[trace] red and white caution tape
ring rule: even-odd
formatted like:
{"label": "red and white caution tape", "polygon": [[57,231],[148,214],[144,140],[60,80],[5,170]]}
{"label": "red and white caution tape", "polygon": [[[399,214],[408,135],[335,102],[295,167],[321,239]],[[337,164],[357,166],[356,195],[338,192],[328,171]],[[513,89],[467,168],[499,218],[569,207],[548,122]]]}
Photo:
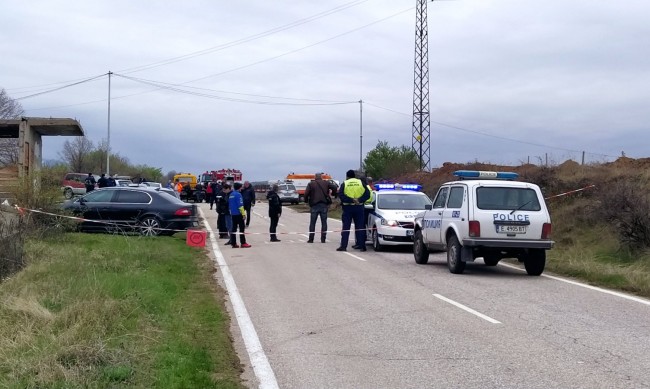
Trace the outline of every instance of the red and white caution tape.
{"label": "red and white caution tape", "polygon": [[551,199],[553,198],[565,196],[571,194],[589,189],[594,188],[597,186],[592,184],[583,188],[578,189],[566,192],[551,196],[545,198],[545,200]]}

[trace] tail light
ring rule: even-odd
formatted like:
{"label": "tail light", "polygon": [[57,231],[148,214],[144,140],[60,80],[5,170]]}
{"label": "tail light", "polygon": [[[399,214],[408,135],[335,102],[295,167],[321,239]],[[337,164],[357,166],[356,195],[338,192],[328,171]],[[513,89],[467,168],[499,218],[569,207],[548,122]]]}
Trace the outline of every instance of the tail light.
{"label": "tail light", "polygon": [[551,237],[552,227],[551,223],[544,223],[543,226],[542,230],[541,239],[550,239]]}
{"label": "tail light", "polygon": [[175,216],[191,216],[192,214],[191,210],[187,208],[181,208],[177,210],[174,213]]}
{"label": "tail light", "polygon": [[469,221],[469,236],[472,237],[479,237],[481,236],[480,229],[480,222],[478,221]]}

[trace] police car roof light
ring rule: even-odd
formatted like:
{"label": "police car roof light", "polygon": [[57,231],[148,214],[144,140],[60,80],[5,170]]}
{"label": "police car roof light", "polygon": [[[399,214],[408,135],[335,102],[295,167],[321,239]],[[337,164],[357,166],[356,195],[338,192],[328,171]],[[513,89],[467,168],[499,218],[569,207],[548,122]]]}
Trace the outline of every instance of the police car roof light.
{"label": "police car roof light", "polygon": [[518,178],[518,174],[513,172],[504,172],[482,171],[461,170],[453,172],[453,175],[462,179],[492,179],[513,180]]}
{"label": "police car roof light", "polygon": [[376,190],[403,190],[420,191],[422,188],[422,186],[418,184],[405,184],[385,183],[374,184]]}

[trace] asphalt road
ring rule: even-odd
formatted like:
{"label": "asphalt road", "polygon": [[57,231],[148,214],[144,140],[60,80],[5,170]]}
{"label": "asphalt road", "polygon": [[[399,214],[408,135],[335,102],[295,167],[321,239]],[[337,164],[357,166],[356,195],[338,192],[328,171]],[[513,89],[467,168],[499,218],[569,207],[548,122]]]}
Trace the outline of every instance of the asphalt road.
{"label": "asphalt road", "polygon": [[[269,243],[267,205],[259,202],[254,208],[248,239],[253,247],[246,249],[228,247],[220,239],[216,251],[227,265],[220,268],[216,277],[231,276],[230,298],[240,297],[259,341],[258,346],[241,347],[240,357],[247,366],[251,386],[292,388],[650,388],[650,301],[561,281],[557,278],[528,276],[515,266],[501,264],[488,268],[480,260],[468,265],[463,275],[453,275],[447,270],[445,253],[432,254],[428,265],[417,265],[409,248],[376,253],[369,244],[365,254],[349,248],[347,252],[336,252],[341,233],[329,233],[327,243],[306,244],[309,215],[286,208],[280,220],[280,243]],[[206,222],[216,231],[216,213],[201,203]],[[250,338],[250,329],[234,330],[237,343],[242,345],[241,336]],[[340,222],[330,219],[329,230],[341,229]],[[240,309],[235,325],[247,322]]]}

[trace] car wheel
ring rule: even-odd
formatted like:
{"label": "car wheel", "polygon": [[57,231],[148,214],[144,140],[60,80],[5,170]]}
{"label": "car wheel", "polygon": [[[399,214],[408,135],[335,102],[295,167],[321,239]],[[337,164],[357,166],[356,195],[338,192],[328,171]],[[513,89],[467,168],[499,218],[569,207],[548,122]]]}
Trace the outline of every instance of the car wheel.
{"label": "car wheel", "polygon": [[465,268],[466,263],[461,260],[461,251],[462,247],[460,244],[456,235],[452,235],[449,239],[447,246],[447,260],[449,271],[454,274],[462,274]]}
{"label": "car wheel", "polygon": [[384,248],[379,241],[379,239],[378,232],[376,227],[375,225],[372,229],[372,243],[374,251],[378,252],[383,250]]}
{"label": "car wheel", "polygon": [[541,275],[544,270],[545,266],[546,258],[546,254],[545,250],[537,249],[530,249],[528,253],[524,258],[524,264],[527,274],[533,276],[537,276]]}
{"label": "car wheel", "polygon": [[141,235],[146,236],[156,236],[160,234],[161,230],[160,231],[161,225],[158,219],[154,217],[144,217],[140,222],[140,231]]}
{"label": "car wheel", "polygon": [[498,255],[492,254],[485,254],[483,258],[486,266],[496,266],[500,260],[501,259]]}
{"label": "car wheel", "polygon": [[70,188],[66,188],[64,191],[64,197],[67,199],[72,199],[74,195],[72,189]]}
{"label": "car wheel", "polygon": [[429,251],[427,247],[424,242],[421,230],[417,230],[415,233],[413,251],[416,264],[427,264],[429,259]]}

